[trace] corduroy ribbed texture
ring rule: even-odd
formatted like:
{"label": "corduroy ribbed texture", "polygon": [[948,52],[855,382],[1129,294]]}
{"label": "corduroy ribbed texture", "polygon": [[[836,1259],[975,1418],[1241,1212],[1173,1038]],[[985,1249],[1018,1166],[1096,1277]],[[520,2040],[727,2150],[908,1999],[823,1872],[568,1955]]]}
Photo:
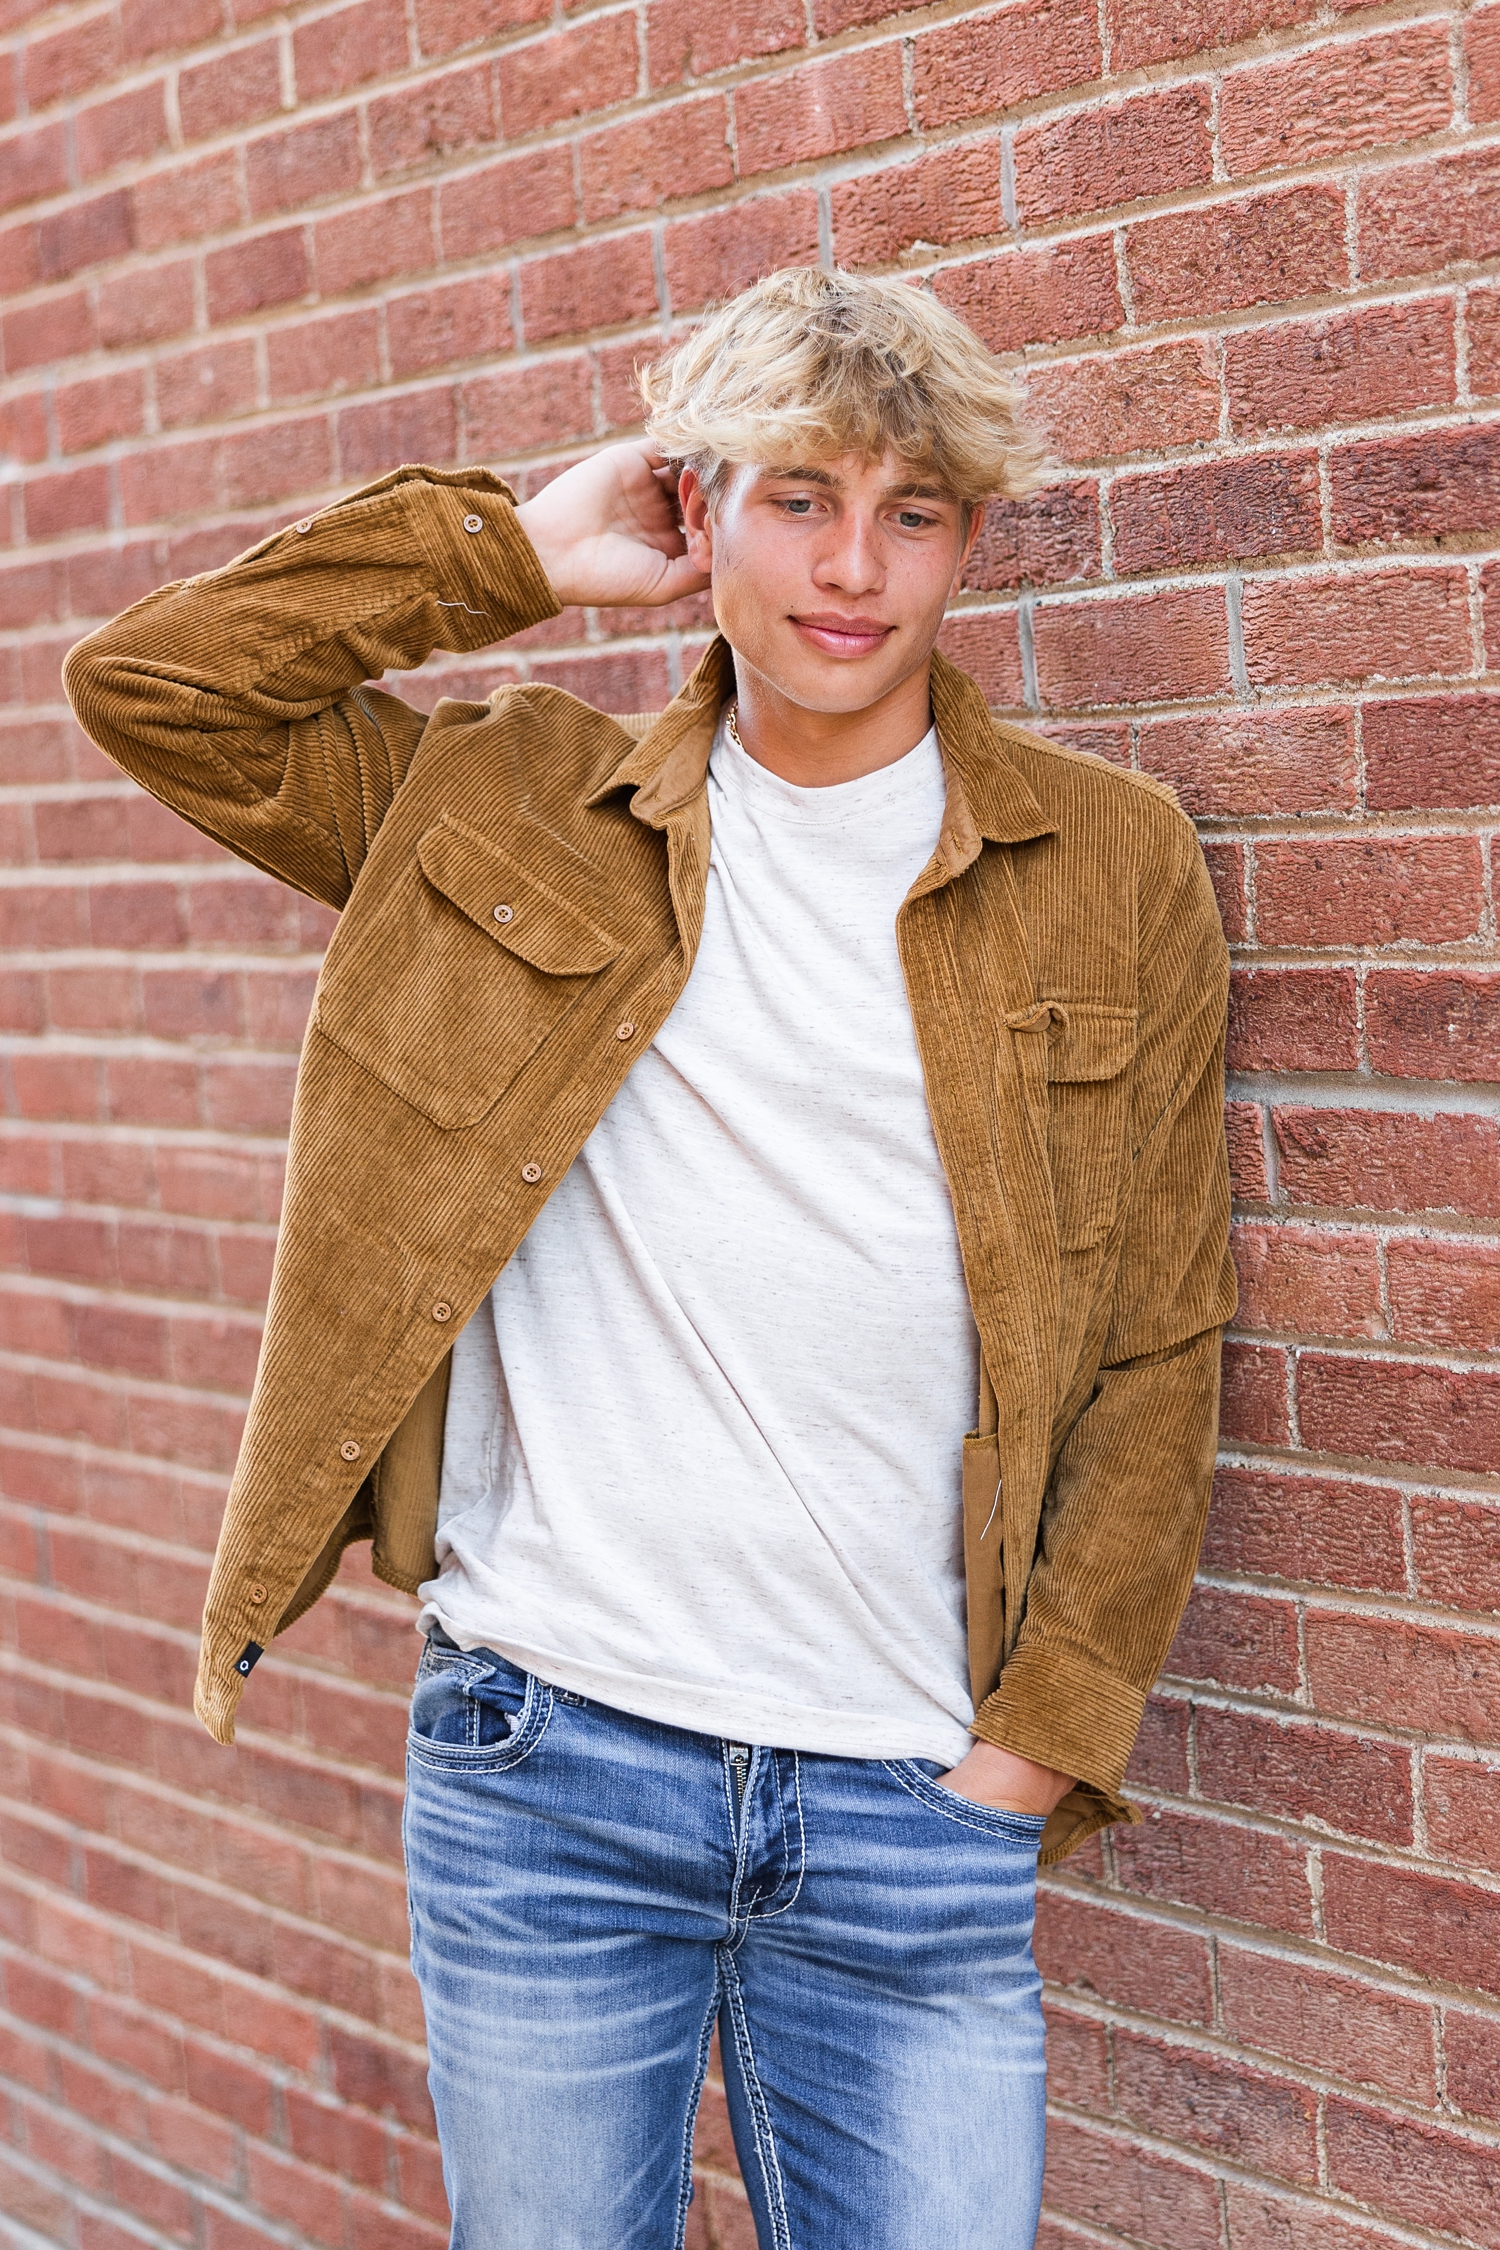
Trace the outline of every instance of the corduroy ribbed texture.
{"label": "corduroy ribbed texture", "polygon": [[[486,704],[442,704],[429,720],[364,682],[442,649],[476,649],[554,613],[557,605],[496,478],[401,470],[207,576],[161,590],[74,650],[66,680],[81,721],[108,756],[210,836],[344,914],[327,958],[298,1080],[285,1211],[262,1358],[207,1602],[197,1708],[218,1740],[231,1740],[246,1643],[266,1644],[334,1537],[370,1530],[359,1495],[386,1447],[684,985],[700,929],[707,868],[706,760],[731,661],[715,642],[679,698],[641,737],[555,688],[504,689]],[[966,1463],[971,1639],[979,1734],[1079,1776],[1045,1839],[1049,1860],[1127,1809],[1118,1793],[1142,1706],[1186,1600],[1206,1506],[1217,1408],[1217,1332],[1234,1305],[1221,1108],[1227,954],[1193,829],[1160,786],[994,722],[973,682],[938,658],[932,699],[949,782],[942,838],[898,917],[898,940],[993,1398]],[[410,1552],[422,1525],[389,1527]]]}

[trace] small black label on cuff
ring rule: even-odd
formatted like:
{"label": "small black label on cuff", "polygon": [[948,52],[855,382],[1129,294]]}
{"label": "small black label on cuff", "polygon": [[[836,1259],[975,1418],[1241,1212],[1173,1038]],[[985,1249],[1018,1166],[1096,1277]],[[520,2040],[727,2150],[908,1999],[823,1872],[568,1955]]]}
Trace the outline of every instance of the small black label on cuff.
{"label": "small black label on cuff", "polygon": [[235,1670],[244,1677],[248,1677],[254,1666],[264,1652],[262,1646],[253,1640],[249,1640],[235,1664]]}

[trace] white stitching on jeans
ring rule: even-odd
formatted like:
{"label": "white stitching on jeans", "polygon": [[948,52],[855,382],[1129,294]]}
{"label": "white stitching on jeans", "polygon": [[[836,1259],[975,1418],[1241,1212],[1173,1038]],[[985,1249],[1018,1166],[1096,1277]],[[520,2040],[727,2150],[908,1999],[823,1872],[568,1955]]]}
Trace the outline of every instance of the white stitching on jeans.
{"label": "white stitching on jeans", "polygon": [[[881,1761],[903,1789],[919,1803],[936,1814],[972,1831],[994,1838],[1002,1832],[984,1823],[968,1819],[956,1811],[950,1812],[945,1805],[935,1803],[920,1790],[913,1786],[896,1761]],[[990,1808],[1002,1818],[1026,1819],[1033,1817],[1022,1814],[1007,1814],[1004,1808]],[[957,1792],[951,1790],[947,1792],[959,1805],[967,1801]],[[940,1785],[928,1784],[935,1789]]]}
{"label": "white stitching on jeans", "polygon": [[775,2234],[771,2250],[793,2250],[786,2210],[784,2186],[765,2097],[756,2065],[733,1954],[724,1949],[727,1998],[735,2039],[736,2057],[746,2083],[748,2104],[755,2129],[756,2149]]}

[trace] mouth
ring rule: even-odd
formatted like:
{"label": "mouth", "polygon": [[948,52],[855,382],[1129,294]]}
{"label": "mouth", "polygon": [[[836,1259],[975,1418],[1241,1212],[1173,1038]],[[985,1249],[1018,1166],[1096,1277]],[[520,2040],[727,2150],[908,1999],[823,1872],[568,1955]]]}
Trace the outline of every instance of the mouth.
{"label": "mouth", "polygon": [[829,612],[793,614],[789,620],[800,635],[823,653],[840,658],[859,658],[875,652],[888,640],[895,627],[878,620],[862,616],[848,617]]}

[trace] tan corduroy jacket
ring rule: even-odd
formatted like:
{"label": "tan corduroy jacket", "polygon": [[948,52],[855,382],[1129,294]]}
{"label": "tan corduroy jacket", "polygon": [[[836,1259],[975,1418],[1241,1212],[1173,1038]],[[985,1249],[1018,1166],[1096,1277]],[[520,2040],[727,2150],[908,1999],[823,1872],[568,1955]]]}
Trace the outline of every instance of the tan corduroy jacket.
{"label": "tan corduroy jacket", "polygon": [[[322,971],[297,1083],[283,1224],[262,1356],[207,1599],[197,1710],[225,1743],[253,1661],[326,1587],[347,1542],[372,1537],[376,1573],[407,1591],[431,1574],[449,1350],[685,985],[702,925],[709,844],[705,765],[733,662],[720,640],[659,719],[623,723],[548,685],[501,688],[485,703],[442,702],[428,719],[366,682],[443,650],[477,650],[559,608],[498,479],[408,467],[264,543],[222,570],[159,590],[73,650],[65,677],[82,724],[110,757],[204,833],[343,914]],[[1190,1586],[1214,1455],[1220,1328],[1233,1307],[1221,1102],[1227,956],[1195,832],[1163,788],[991,720],[978,687],[939,658],[931,690],[949,792],[938,848],[899,911],[899,946],[987,1373],[963,1464],[969,1635],[978,1735],[1080,1778],[1044,1838],[1048,1860],[1130,1810],[1118,1795],[1139,1718]]]}

